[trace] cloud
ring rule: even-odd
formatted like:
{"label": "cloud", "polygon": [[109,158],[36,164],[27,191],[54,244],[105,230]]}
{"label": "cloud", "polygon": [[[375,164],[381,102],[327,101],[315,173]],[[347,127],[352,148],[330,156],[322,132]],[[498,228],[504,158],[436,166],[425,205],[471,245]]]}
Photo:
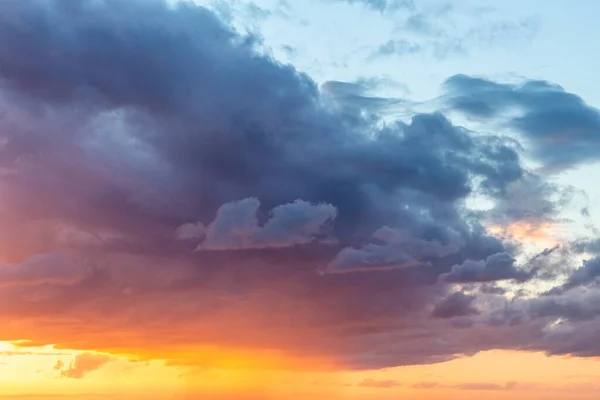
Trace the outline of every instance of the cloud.
{"label": "cloud", "polygon": [[399,382],[395,380],[382,380],[366,379],[356,384],[356,386],[370,388],[375,388],[386,389],[401,386]]}
{"label": "cloud", "polygon": [[397,24],[392,37],[373,51],[371,58],[395,56],[427,56],[442,60],[458,56],[466,56],[475,49],[485,50],[491,47],[506,47],[530,42],[535,36],[539,30],[541,23],[538,18],[531,16],[511,16],[507,18],[494,12],[488,13],[483,18],[481,13],[468,6],[454,4],[450,2],[438,2],[428,3],[424,2],[415,4],[406,18]]}
{"label": "cloud", "polygon": [[463,390],[487,391],[504,390],[509,390],[513,389],[516,385],[513,381],[505,385],[501,385],[492,383],[467,383],[461,384],[456,386],[456,388]]}
{"label": "cloud", "polygon": [[195,223],[186,223],[182,225],[176,229],[175,234],[176,238],[182,240],[202,238],[206,235],[206,229],[205,225],[201,222],[197,222]]}
{"label": "cloud", "polygon": [[514,264],[516,260],[508,253],[503,252],[491,255],[485,260],[474,261],[468,260],[459,265],[454,265],[448,273],[443,274],[439,277],[444,281],[450,283],[484,282],[513,279],[519,281],[524,281],[530,279],[532,275],[531,273],[517,268]]}
{"label": "cloud", "polygon": [[440,258],[458,252],[461,244],[459,233],[451,230],[444,232],[446,244],[436,240],[430,241],[416,237],[410,232],[383,226],[373,234],[373,239],[380,243],[370,243],[359,249],[348,247],[342,249],[323,272],[330,273],[406,268],[416,267],[430,264],[429,259],[434,258]]}
{"label": "cloud", "polygon": [[[599,323],[594,317],[574,320],[578,334],[569,336],[548,328],[562,311],[544,311],[530,299],[508,300],[496,291],[477,290],[482,283],[513,278],[515,285],[538,276],[514,264],[521,248],[484,230],[485,219],[466,206],[471,195],[482,194],[502,211],[518,182],[530,182],[515,141],[498,134],[480,134],[455,125],[440,112],[418,113],[405,121],[385,121],[357,111],[332,107],[326,95],[310,77],[261,53],[259,37],[239,34],[215,13],[189,2],[170,4],[157,0],[106,1],[10,0],[0,2],[0,132],[1,203],[0,254],[6,262],[0,268],[0,341],[24,340],[23,346],[54,345],[61,348],[126,355],[144,360],[161,359],[172,365],[233,368],[362,369],[439,362],[493,348],[538,350],[559,354],[600,354],[593,339]],[[458,318],[431,318],[439,299],[452,299],[452,282],[469,282],[480,314]],[[106,358],[88,354],[59,369],[74,378],[104,364]],[[333,92],[350,94],[357,86],[334,85]],[[565,300],[551,293],[543,299]]]}
{"label": "cloud", "polygon": [[574,270],[568,278],[567,282],[562,286],[566,290],[582,285],[586,285],[591,283],[598,277],[600,277],[600,255],[592,259],[584,261],[583,265],[577,269]]}
{"label": "cloud", "polygon": [[280,248],[308,244],[315,241],[328,241],[325,229],[329,223],[333,222],[337,214],[336,208],[329,204],[313,204],[298,199],[292,203],[277,206],[271,210],[269,218],[263,226],[259,226],[257,214],[259,210],[260,202],[254,197],[225,204],[218,209],[215,218],[206,228],[200,223],[183,225],[177,229],[178,236],[186,238],[204,236],[204,240],[198,245],[197,250],[235,250],[269,248]]}
{"label": "cloud", "polygon": [[597,133],[600,129],[600,114],[598,110],[588,105],[577,95],[567,92],[560,86],[549,82],[536,80],[527,80],[517,84],[496,82],[483,78],[464,75],[456,75],[446,80],[447,102],[452,108],[469,116],[486,120],[499,119],[509,128],[519,132],[524,138],[534,157],[548,168],[555,169],[562,169],[597,160],[598,155],[590,150],[598,144],[599,137]]}
{"label": "cloud", "polygon": [[600,239],[585,239],[576,241],[573,245],[574,250],[581,253],[585,252],[593,254],[600,254]]}
{"label": "cloud", "polygon": [[326,1],[344,2],[350,4],[360,4],[377,11],[382,12],[396,11],[400,9],[404,9],[413,10],[415,7],[413,0],[328,0]]}
{"label": "cloud", "polygon": [[469,391],[485,391],[508,390],[512,390],[517,386],[517,382],[509,382],[504,385],[493,383],[484,382],[462,383],[455,385],[451,385],[443,384],[436,382],[420,382],[415,384],[410,387],[417,389],[438,389],[442,388],[447,389],[453,389]]}
{"label": "cloud", "polygon": [[[337,107],[346,113],[355,116],[367,113],[374,118],[386,113],[405,111],[411,104],[409,101],[401,99],[376,96],[372,93],[381,83],[370,79],[354,82],[328,81],[321,85],[321,90],[325,97],[330,98]],[[386,82],[386,86],[396,86],[408,90],[404,87],[394,82]]]}
{"label": "cloud", "polygon": [[91,372],[95,371],[111,361],[111,357],[101,354],[83,353],[76,356],[67,368],[59,359],[53,369],[59,371],[62,378],[81,379]]}
{"label": "cloud", "polygon": [[82,278],[85,274],[85,270],[71,260],[58,253],[50,253],[52,254],[35,255],[21,263],[0,265],[0,286],[13,285],[64,284],[72,283]]}
{"label": "cloud", "polygon": [[473,304],[477,296],[467,295],[461,292],[455,292],[436,304],[431,315],[437,318],[445,318],[464,317],[478,315],[479,311]]}
{"label": "cloud", "polygon": [[421,45],[404,40],[395,40],[391,39],[384,43],[377,49],[376,54],[381,56],[400,55],[413,55],[423,53],[426,49]]}
{"label": "cloud", "polygon": [[[521,178],[508,185],[503,193],[499,193],[495,206],[486,212],[486,218],[489,224],[505,225],[517,222],[522,225],[528,224],[535,228],[547,223],[556,223],[560,222],[558,218],[561,209],[568,205],[572,199],[573,195],[571,188],[565,188],[546,180],[541,176],[526,172]],[[526,234],[532,237],[532,231]]]}

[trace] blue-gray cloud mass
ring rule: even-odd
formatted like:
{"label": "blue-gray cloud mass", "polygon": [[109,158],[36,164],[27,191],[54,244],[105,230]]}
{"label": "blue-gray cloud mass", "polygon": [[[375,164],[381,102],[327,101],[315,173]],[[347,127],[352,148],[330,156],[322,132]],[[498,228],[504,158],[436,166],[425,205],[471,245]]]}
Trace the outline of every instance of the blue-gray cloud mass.
{"label": "blue-gray cloud mass", "polygon": [[[126,331],[166,355],[173,347],[208,345],[277,349],[295,355],[327,355],[352,368],[371,368],[441,361],[491,348],[522,348],[558,354],[600,355],[600,346],[593,336],[600,324],[595,307],[573,314],[588,299],[578,291],[598,274],[591,261],[571,277],[568,289],[539,299],[519,299],[507,307],[502,291],[482,290],[475,295],[461,293],[461,284],[479,285],[500,280],[529,281],[545,268],[541,260],[534,270],[521,268],[514,262],[520,247],[486,232],[481,216],[467,208],[466,199],[476,192],[496,204],[495,213],[510,209],[512,222],[521,214],[506,203],[537,177],[525,168],[514,140],[498,134],[481,134],[453,124],[441,111],[414,114],[410,120],[381,123],[379,112],[384,100],[367,97],[356,84],[330,83],[328,95],[307,75],[260,52],[258,37],[240,34],[210,10],[187,2],[168,4],[160,0],[101,1],[7,0],[0,2],[0,180],[2,196],[0,236],[8,266],[0,276],[0,321],[16,321],[0,333],[0,340],[23,340],[76,348],[100,337],[107,342],[94,344],[96,351],[136,347],[114,332]],[[459,75],[446,82],[450,107],[484,119],[492,119],[515,106],[525,113],[508,121],[531,143],[534,156],[548,164],[571,164],[591,160],[597,125],[597,112],[574,95],[543,81],[514,86]],[[548,333],[547,326],[560,316],[576,334]],[[14,329],[58,317],[63,322],[17,333]],[[549,204],[544,191],[528,197],[528,204]],[[345,97],[345,107],[331,107],[331,92]],[[560,153],[547,144],[548,138],[565,141]],[[80,331],[84,320],[91,332]]]}

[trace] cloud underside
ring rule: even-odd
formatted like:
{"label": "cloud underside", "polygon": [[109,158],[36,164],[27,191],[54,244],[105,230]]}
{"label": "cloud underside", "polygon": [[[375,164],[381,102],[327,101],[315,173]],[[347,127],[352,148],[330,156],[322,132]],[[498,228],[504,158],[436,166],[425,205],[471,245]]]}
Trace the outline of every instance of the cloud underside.
{"label": "cloud underside", "polygon": [[[509,305],[494,282],[524,283],[560,272],[549,260],[558,254],[546,252],[533,264],[518,264],[519,243],[486,234],[483,217],[465,207],[465,200],[475,192],[495,204],[487,217],[500,224],[524,220],[532,225],[555,218],[557,189],[522,166],[519,143],[500,135],[484,135],[454,125],[443,113],[415,114],[410,122],[378,123],[375,106],[367,116],[357,107],[333,108],[310,77],[259,53],[256,38],[239,35],[209,10],[189,3],[169,5],[157,0],[108,1],[11,0],[0,2],[0,183],[2,187],[0,239],[0,340],[26,340],[28,345],[45,344],[162,359],[178,364],[202,365],[225,361],[205,355],[216,348],[269,349],[294,357],[327,360],[347,368],[370,368],[442,361],[491,348],[539,350],[555,354],[600,355],[596,332],[600,324],[596,290],[591,290],[598,275],[597,261],[587,261],[557,290],[545,296],[515,299]],[[533,113],[540,113],[529,92],[545,98],[547,90],[565,97],[567,93],[532,82],[533,87],[492,87],[495,91],[516,93],[494,98],[484,81],[482,89],[464,76],[447,82],[449,107],[486,118],[497,117],[511,101]],[[543,143],[548,130],[530,117],[510,122],[530,140],[536,157],[552,166],[574,163],[549,154]],[[81,359],[59,370],[75,378],[101,366],[105,359]],[[573,246],[572,252],[593,251],[593,240]],[[583,105],[569,96],[564,105],[570,110]],[[586,127],[594,127],[589,109],[584,115]],[[590,140],[585,129],[571,140]]]}

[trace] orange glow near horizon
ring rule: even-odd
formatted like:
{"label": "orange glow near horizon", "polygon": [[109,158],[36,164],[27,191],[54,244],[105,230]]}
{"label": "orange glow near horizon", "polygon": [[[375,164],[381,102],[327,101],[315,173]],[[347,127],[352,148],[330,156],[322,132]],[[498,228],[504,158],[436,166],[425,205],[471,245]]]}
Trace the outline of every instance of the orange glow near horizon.
{"label": "orange glow near horizon", "polygon": [[290,370],[258,370],[239,368],[193,368],[170,366],[157,361],[140,363],[117,357],[79,379],[68,379],[57,376],[55,365],[59,359],[66,364],[82,352],[54,349],[50,346],[39,348],[22,348],[6,342],[0,344],[0,399],[16,398],[31,399],[52,395],[56,398],[88,399],[91,394],[101,398],[121,398],[223,399],[227,398],[254,399],[312,399],[317,398],[340,399],[390,399],[406,396],[416,400],[457,399],[477,399],[484,395],[492,399],[531,399],[533,392],[550,400],[561,400],[567,395],[572,399],[593,400],[591,389],[600,389],[600,364],[591,359],[556,357],[548,357],[542,354],[511,351],[491,351],[443,363],[392,368],[376,371],[353,371],[305,372]]}

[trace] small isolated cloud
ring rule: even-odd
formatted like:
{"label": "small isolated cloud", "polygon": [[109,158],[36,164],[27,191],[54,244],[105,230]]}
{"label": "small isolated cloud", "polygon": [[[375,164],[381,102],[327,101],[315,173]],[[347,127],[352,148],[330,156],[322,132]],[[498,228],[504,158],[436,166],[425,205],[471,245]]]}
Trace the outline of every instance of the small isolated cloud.
{"label": "small isolated cloud", "polygon": [[385,389],[397,387],[402,386],[399,382],[395,380],[378,380],[369,378],[362,381],[356,384],[356,386],[360,387]]}
{"label": "small isolated cloud", "polygon": [[462,390],[487,391],[506,390],[510,390],[516,387],[516,382],[510,382],[504,385],[492,383],[466,383],[460,384],[455,386],[455,388]]}
{"label": "small isolated cloud", "polygon": [[414,0],[325,0],[331,2],[344,2],[350,4],[359,4],[376,11],[383,12],[398,11],[396,10],[403,9],[414,10],[415,8]]}
{"label": "small isolated cloud", "polygon": [[180,226],[177,231],[178,237],[199,236],[201,232],[205,239],[198,245],[197,250],[235,250],[273,248],[282,248],[311,243],[317,241],[327,241],[328,237],[326,230],[337,216],[337,209],[332,205],[323,203],[314,204],[301,200],[297,200],[292,203],[277,206],[271,210],[267,221],[261,227],[258,217],[260,202],[255,198],[247,198],[225,204],[218,209],[214,220],[205,229],[203,223],[187,224]]}
{"label": "small isolated cloud", "polygon": [[176,238],[180,240],[195,239],[203,238],[206,233],[206,229],[205,225],[201,222],[197,222],[195,223],[186,223],[182,225],[176,229],[175,234]]}
{"label": "small isolated cloud", "polygon": [[376,55],[382,56],[399,55],[413,55],[417,54],[424,53],[427,49],[418,43],[410,42],[404,39],[400,39],[396,40],[390,39],[379,47],[376,52]]}
{"label": "small isolated cloud", "polygon": [[504,252],[497,253],[486,258],[486,260],[467,260],[461,264],[454,265],[449,273],[441,274],[440,279],[445,282],[452,283],[487,282],[501,280],[511,280],[524,281],[529,279],[533,275],[529,272],[518,269],[515,265],[515,260],[509,253]]}
{"label": "small isolated cloud", "polygon": [[441,387],[442,385],[437,382],[426,381],[422,382],[419,382],[412,385],[411,386],[412,388],[417,389],[433,389]]}
{"label": "small isolated cloud", "polygon": [[[523,230],[522,235],[529,236],[536,236],[534,230],[544,228],[552,228],[556,231],[557,226],[543,226],[547,225],[556,225],[560,222],[557,217],[562,209],[574,198],[571,188],[563,188],[546,180],[541,176],[530,173],[524,173],[521,178],[510,183],[502,193],[498,193],[498,198],[494,207],[486,212],[487,223],[503,226],[517,224]],[[553,232],[548,232],[546,236],[551,236]]]}
{"label": "small isolated cloud", "polygon": [[111,361],[111,357],[107,355],[88,353],[83,353],[76,356],[67,367],[62,360],[58,360],[53,369],[60,372],[60,378],[81,379],[89,373],[100,368]]}
{"label": "small isolated cloud", "polygon": [[437,382],[420,382],[415,384],[410,387],[417,389],[449,389],[469,391],[488,391],[511,390],[517,386],[517,382],[509,382],[503,385],[495,383],[483,382],[462,383],[451,385],[453,384],[444,384]]}

